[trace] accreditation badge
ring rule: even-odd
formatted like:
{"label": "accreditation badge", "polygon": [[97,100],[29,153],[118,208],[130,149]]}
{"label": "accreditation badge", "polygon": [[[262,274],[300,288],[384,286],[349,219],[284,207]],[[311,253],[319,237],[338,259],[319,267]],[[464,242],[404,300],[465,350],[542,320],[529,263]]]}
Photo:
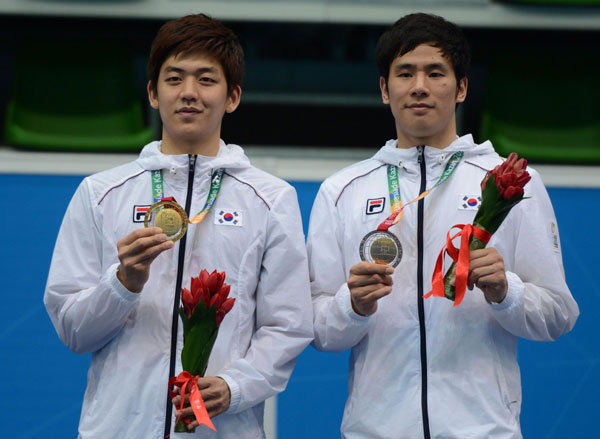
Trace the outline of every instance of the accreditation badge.
{"label": "accreditation badge", "polygon": [[184,236],[187,230],[188,222],[188,218],[186,212],[179,204],[174,201],[163,200],[152,205],[146,213],[144,220],[144,225],[146,228],[151,227],[160,227],[171,241],[176,242]]}
{"label": "accreditation badge", "polygon": [[388,231],[374,230],[366,235],[361,241],[359,251],[361,260],[373,263],[389,265],[396,267],[399,263],[403,254],[401,243],[395,235]]}

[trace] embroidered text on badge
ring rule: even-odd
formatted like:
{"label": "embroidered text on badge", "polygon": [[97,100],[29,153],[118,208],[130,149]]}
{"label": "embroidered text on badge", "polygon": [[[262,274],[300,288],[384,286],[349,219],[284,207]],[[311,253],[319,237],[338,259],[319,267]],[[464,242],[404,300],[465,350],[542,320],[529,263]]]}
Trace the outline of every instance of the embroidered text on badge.
{"label": "embroidered text on badge", "polygon": [[242,212],[238,210],[232,209],[222,209],[215,211],[215,219],[214,223],[217,225],[224,225],[235,226],[239,227],[242,226]]}

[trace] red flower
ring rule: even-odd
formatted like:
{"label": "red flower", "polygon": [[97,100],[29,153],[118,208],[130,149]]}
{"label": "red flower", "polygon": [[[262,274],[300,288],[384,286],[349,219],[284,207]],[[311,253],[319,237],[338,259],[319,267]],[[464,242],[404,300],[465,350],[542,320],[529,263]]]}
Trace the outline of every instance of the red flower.
{"label": "red flower", "polygon": [[182,288],[182,299],[185,315],[189,318],[190,318],[197,303],[194,299],[192,294],[188,289],[184,288]]}
{"label": "red flower", "polygon": [[230,291],[230,285],[224,284],[225,276],[225,272],[219,273],[215,270],[209,274],[204,268],[196,278],[192,277],[190,290],[182,287],[182,299],[184,312],[188,319],[192,316],[196,307],[201,303],[207,310],[214,306],[216,311],[217,319],[217,325],[220,325],[223,318],[231,309],[236,299],[227,297]]}
{"label": "red flower", "polygon": [[524,191],[523,186],[530,181],[531,177],[527,171],[527,160],[523,158],[519,159],[516,153],[512,152],[509,156],[502,164],[495,167],[484,179],[481,184],[482,192],[484,191],[488,180],[493,175],[498,189],[502,198],[507,199],[517,196],[523,195]]}
{"label": "red flower", "polygon": [[221,308],[217,308],[216,315],[217,325],[221,325],[220,324],[224,317],[232,308],[234,304],[235,300],[234,298],[227,298],[223,303],[220,307]]}

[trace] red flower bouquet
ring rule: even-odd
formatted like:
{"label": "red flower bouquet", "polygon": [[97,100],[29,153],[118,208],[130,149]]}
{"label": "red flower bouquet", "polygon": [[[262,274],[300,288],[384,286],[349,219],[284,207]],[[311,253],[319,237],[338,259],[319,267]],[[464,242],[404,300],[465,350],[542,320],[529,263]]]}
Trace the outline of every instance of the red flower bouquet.
{"label": "red flower bouquet", "polygon": [[[178,377],[174,377],[169,380],[169,391],[172,398],[176,395],[172,390],[173,386],[180,388],[181,402],[179,409],[183,408],[186,395],[188,395],[195,416],[200,425],[204,424],[216,431],[209,417],[197,386],[197,379],[205,374],[211,351],[217,337],[219,327],[224,317],[234,306],[235,298],[227,298],[231,287],[224,283],[225,273],[219,273],[215,270],[210,275],[204,268],[198,277],[191,279],[190,290],[182,288],[182,298],[183,306],[178,310],[183,322],[184,334],[184,345],[181,355],[183,371]],[[175,432],[194,432],[187,429],[186,424],[193,422],[187,418],[179,418],[176,423]]]}
{"label": "red flower bouquet", "polygon": [[[432,296],[445,297],[456,302],[453,306],[458,306],[463,299],[466,289],[469,272],[470,250],[484,248],[491,237],[496,231],[514,206],[524,199],[524,186],[531,178],[527,170],[527,160],[523,158],[519,159],[515,152],[509,155],[508,159],[488,173],[481,183],[482,199],[480,207],[475,217],[472,225],[454,225],[451,230],[457,228],[461,230],[452,237],[448,231],[446,246],[441,251],[437,261],[432,280],[432,291],[423,297]],[[450,255],[454,262],[443,277],[443,260],[446,253]],[[461,235],[461,245],[459,251],[454,247],[452,240]]]}

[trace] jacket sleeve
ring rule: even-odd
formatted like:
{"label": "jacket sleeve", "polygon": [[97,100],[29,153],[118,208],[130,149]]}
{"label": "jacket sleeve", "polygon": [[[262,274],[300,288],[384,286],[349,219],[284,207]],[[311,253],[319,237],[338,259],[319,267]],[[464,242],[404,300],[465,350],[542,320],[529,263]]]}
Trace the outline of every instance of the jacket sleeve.
{"label": "jacket sleeve", "polygon": [[295,191],[292,187],[287,187],[273,204],[267,220],[267,234],[259,281],[256,291],[256,327],[245,357],[233,362],[217,374],[225,380],[230,388],[231,396],[230,406],[226,413],[237,413],[247,409],[284,390],[294,367],[298,356],[313,338],[312,321],[312,311],[310,303],[308,269],[301,218]]}
{"label": "jacket sleeve", "polygon": [[361,316],[355,313],[351,305],[350,291],[347,285],[348,273],[344,262],[342,222],[343,218],[336,212],[334,199],[327,193],[326,182],[321,187],[315,200],[311,214],[307,244],[308,252],[314,320],[315,339],[313,344],[318,350],[333,352],[341,352],[358,344],[368,331],[372,316]]}
{"label": "jacket sleeve", "polygon": [[505,260],[505,267],[507,272],[508,290],[506,298],[499,304],[490,305],[493,314],[502,327],[516,336],[531,340],[552,341],[572,329],[579,314],[579,309],[566,284],[555,215],[547,192],[539,176],[534,170],[529,169],[532,178],[526,187],[525,199],[514,208],[501,228],[503,233],[499,237],[496,247]]}
{"label": "jacket sleeve", "polygon": [[89,182],[86,178],[78,188],[70,203],[62,223],[58,236],[53,255],[44,297],[45,306],[59,337],[68,348],[77,353],[93,352],[101,348],[119,332],[139,299],[139,295],[129,292],[116,277],[117,264],[104,268],[102,264],[103,234],[98,224],[98,215],[92,200]]}

